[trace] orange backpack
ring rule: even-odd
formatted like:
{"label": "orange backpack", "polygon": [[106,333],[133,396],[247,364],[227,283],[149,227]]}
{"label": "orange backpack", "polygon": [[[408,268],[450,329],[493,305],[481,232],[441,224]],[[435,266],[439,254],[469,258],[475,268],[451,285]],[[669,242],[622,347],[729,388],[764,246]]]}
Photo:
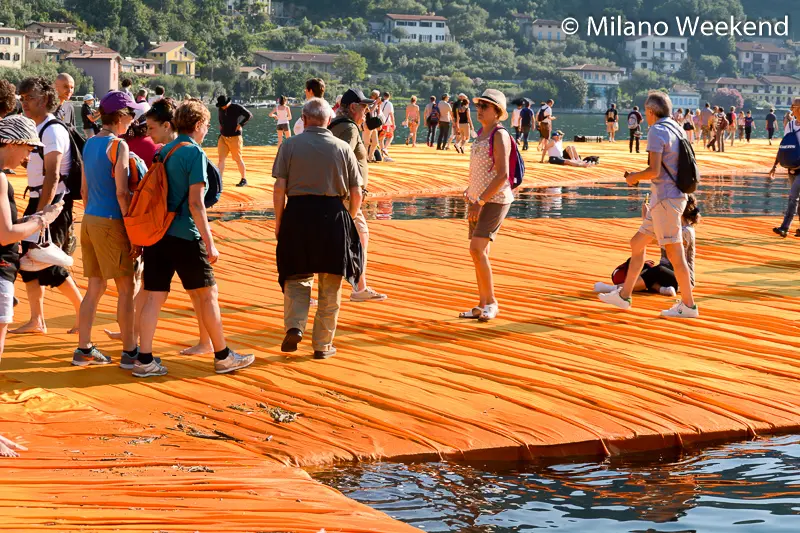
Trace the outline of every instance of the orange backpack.
{"label": "orange backpack", "polygon": [[173,147],[163,160],[158,157],[143,177],[134,193],[130,206],[124,218],[125,227],[131,243],[136,246],[151,246],[160,241],[172,223],[176,213],[168,210],[168,184],[165,163],[177,149],[191,144],[187,142],[182,142]]}

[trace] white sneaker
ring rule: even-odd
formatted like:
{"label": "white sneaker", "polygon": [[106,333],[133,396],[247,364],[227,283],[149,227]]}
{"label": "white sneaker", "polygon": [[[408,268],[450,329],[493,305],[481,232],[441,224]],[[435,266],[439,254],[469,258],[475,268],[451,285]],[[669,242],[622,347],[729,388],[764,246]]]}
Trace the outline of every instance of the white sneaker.
{"label": "white sneaker", "polygon": [[684,318],[695,318],[699,317],[699,310],[697,304],[693,307],[689,307],[679,300],[674,306],[667,310],[661,312],[661,317]]}
{"label": "white sneaker", "polygon": [[613,291],[609,293],[602,293],[598,295],[599,299],[605,303],[611,304],[621,309],[626,310],[630,309],[632,304],[631,299],[623,299],[620,295],[621,288],[618,288]]}
{"label": "white sneaker", "polygon": [[167,374],[167,368],[154,358],[154,360],[147,364],[143,364],[138,361],[134,363],[134,368],[132,373],[133,377],[143,378],[155,376],[162,376]]}
{"label": "white sneaker", "polygon": [[350,301],[355,302],[383,301],[387,299],[387,295],[379,293],[372,289],[371,287],[367,287],[362,291],[355,291],[351,292]]}
{"label": "white sneaker", "polygon": [[227,358],[223,360],[215,359],[214,364],[216,373],[223,374],[231,372],[245,368],[249,366],[254,362],[255,358],[253,354],[240,354],[232,350],[230,352]]}
{"label": "white sneaker", "polygon": [[605,282],[597,282],[594,286],[594,292],[599,293],[608,293],[612,292],[618,288],[617,285],[604,283]]}
{"label": "white sneaker", "polygon": [[383,157],[383,161],[388,162],[394,162],[393,158],[387,155],[384,155]]}

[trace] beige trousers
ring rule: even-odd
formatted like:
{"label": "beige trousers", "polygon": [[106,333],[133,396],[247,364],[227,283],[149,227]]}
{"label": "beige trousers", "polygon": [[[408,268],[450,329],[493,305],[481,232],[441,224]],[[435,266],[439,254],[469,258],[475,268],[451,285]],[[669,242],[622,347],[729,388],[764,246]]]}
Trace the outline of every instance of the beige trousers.
{"label": "beige trousers", "polygon": [[[341,294],[342,276],[324,273],[319,273],[319,299],[313,327],[312,340],[312,346],[315,351],[325,351],[331,349],[336,329],[341,300]],[[284,286],[284,316],[285,330],[296,328],[304,332],[307,324],[312,289],[314,279],[313,274],[308,276],[294,276],[286,280]]]}

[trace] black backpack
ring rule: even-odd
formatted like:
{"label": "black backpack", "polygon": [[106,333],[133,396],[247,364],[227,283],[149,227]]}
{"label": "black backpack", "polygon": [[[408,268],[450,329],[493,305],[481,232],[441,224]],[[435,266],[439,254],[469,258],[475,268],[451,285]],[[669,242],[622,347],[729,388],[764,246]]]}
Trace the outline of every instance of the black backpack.
{"label": "black backpack", "polygon": [[[67,130],[70,140],[71,164],[69,174],[65,176],[60,177],[70,191],[67,197],[73,200],[81,200],[81,187],[83,163],[82,157],[82,153],[85,143],[85,139],[79,134],[75,128],[71,128],[59,119],[54,119],[47,122],[38,134],[41,141],[45,132],[51,125],[55,124],[59,125]],[[42,148],[37,148],[38,152],[44,163],[44,154]],[[29,190],[40,191],[42,187],[34,187]]]}
{"label": "black backpack", "polygon": [[800,144],[798,141],[798,131],[793,128],[794,122],[789,124],[791,127],[790,132],[783,137],[778,150],[776,161],[784,168],[791,170],[795,170],[800,169]]}
{"label": "black backpack", "polygon": [[213,207],[219,200],[223,189],[222,178],[219,169],[209,160],[207,160],[207,171],[208,187],[206,190],[204,198],[204,204],[207,209]]}
{"label": "black backpack", "polygon": [[537,121],[540,122],[544,121],[546,119],[544,106],[541,106],[539,110],[537,116]]}
{"label": "black backpack", "polygon": [[[693,148],[683,132],[680,128],[675,128],[671,130],[679,137],[678,156],[679,154],[677,176],[673,176],[662,160],[662,166],[669,176],[676,184],[680,191],[687,194],[695,192],[699,184],[700,178],[700,173]],[[673,128],[671,124],[664,122],[663,125]]]}

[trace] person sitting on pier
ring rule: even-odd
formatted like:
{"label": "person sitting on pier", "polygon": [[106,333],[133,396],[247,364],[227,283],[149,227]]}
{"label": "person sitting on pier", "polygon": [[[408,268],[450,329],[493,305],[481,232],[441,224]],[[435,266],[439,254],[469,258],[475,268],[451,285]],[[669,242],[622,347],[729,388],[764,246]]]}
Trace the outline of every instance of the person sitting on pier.
{"label": "person sitting on pier", "polygon": [[547,142],[542,152],[542,157],[540,163],[545,163],[545,155],[549,156],[548,164],[581,167],[585,167],[592,166],[598,163],[599,158],[595,156],[587,157],[582,159],[574,146],[569,146],[564,150],[562,143],[564,134],[560,129],[551,134],[551,138]]}

